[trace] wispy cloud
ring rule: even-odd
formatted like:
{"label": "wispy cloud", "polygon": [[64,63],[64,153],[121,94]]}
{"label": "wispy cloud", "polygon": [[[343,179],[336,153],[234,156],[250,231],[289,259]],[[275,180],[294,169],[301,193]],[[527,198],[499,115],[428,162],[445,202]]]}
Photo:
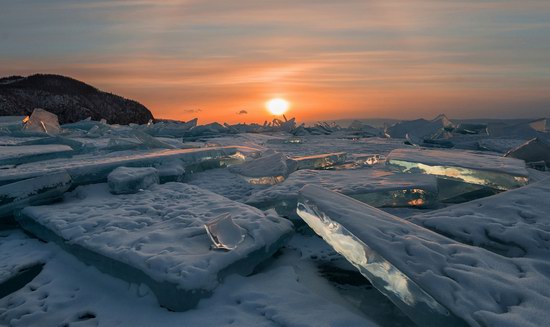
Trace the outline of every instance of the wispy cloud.
{"label": "wispy cloud", "polygon": [[197,114],[204,120],[228,119],[243,108],[247,108],[246,120],[263,120],[267,114],[262,105],[268,97],[285,96],[293,103],[292,110],[298,117],[311,118],[378,116],[402,117],[431,116],[443,112],[456,116],[474,115],[497,116],[504,114],[538,116],[547,113],[550,102],[546,93],[550,86],[550,2],[541,0],[457,1],[420,0],[416,1],[351,0],[338,2],[333,0],[273,1],[242,0],[210,2],[197,0],[53,1],[24,0],[4,5],[0,14],[0,41],[3,47],[0,63],[0,75],[48,72],[67,74],[107,90],[143,101],[157,116],[185,119]]}

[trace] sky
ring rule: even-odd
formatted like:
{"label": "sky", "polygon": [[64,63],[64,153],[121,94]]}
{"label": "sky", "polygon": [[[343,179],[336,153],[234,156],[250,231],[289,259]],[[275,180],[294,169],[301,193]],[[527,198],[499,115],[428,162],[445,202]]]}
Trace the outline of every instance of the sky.
{"label": "sky", "polygon": [[0,76],[51,73],[67,75],[113,93],[139,101],[150,109],[156,118],[187,120],[198,116],[200,122],[262,122],[273,118],[263,104],[273,97],[284,98],[292,104],[287,116],[307,121],[361,118],[431,118],[441,113],[453,118],[533,118],[550,116],[550,0],[499,1],[467,0],[277,0],[129,0],[125,1],[41,0],[0,0]]}

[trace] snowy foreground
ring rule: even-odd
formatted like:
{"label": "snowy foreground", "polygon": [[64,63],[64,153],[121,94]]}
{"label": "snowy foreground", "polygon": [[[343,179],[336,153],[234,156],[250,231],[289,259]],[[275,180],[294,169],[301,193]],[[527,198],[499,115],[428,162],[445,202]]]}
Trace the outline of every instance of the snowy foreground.
{"label": "snowy foreground", "polygon": [[38,109],[24,124],[21,117],[0,117],[0,326],[420,326],[547,326],[550,318],[550,139],[546,121],[454,122],[441,115],[433,120],[416,120],[378,128],[357,121],[347,128],[326,124],[307,127],[292,120],[260,125],[197,125],[196,119],[187,123],[166,121],[142,125],[120,126],[90,120],[59,126],[55,116]]}

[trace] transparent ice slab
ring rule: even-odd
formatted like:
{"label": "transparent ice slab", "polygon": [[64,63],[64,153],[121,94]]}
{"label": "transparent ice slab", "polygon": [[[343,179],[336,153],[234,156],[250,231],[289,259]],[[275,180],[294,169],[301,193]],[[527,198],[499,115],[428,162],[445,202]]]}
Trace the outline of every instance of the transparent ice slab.
{"label": "transparent ice slab", "polygon": [[39,108],[35,108],[29,118],[25,123],[24,128],[25,131],[38,132],[46,133],[52,135],[58,134],[61,130],[58,119],[57,115],[54,114]]}
{"label": "transparent ice slab", "polygon": [[229,250],[233,250],[237,248],[237,246],[243,242],[246,236],[246,231],[234,222],[229,214],[223,214],[209,221],[204,225],[207,232],[214,245],[215,248]]}
{"label": "transparent ice slab", "polygon": [[[195,307],[199,300],[210,295],[224,277],[234,273],[246,275],[252,273],[257,264],[271,256],[292,234],[292,223],[270,212],[265,213],[255,208],[233,201],[191,185],[180,183],[169,183],[161,185],[155,185],[140,193],[114,196],[109,192],[106,184],[96,184],[78,188],[66,196],[62,203],[40,207],[27,207],[16,218],[24,229],[42,239],[56,243],[82,261],[93,266],[106,273],[132,283],[147,285],[153,292],[161,305],[175,311],[182,311]],[[204,226],[210,219],[224,213],[228,214],[249,236],[232,251],[218,251],[210,249],[211,242]]]}
{"label": "transparent ice slab", "polygon": [[31,162],[59,158],[71,157],[74,151],[70,146],[58,144],[46,144],[44,145],[27,145],[5,146],[0,146],[0,165],[18,165]]}
{"label": "transparent ice slab", "polygon": [[389,154],[386,160],[386,164],[390,169],[406,173],[420,173],[433,175],[443,178],[461,181],[467,183],[486,186],[501,190],[508,190],[528,184],[528,173],[526,169],[524,161],[512,158],[508,158],[491,155],[481,152],[467,151],[445,150],[405,149],[396,149]]}
{"label": "transparent ice slab", "polygon": [[248,182],[255,185],[272,185],[280,183],[292,172],[296,169],[296,162],[289,160],[283,153],[268,153],[259,158],[247,161],[239,165],[231,166],[229,169],[233,172],[239,175]]}
{"label": "transparent ice slab", "polygon": [[401,174],[373,169],[357,169],[353,170],[299,170],[291,174],[284,182],[261,191],[255,192],[247,199],[246,203],[262,209],[275,208],[280,215],[292,216],[295,211],[298,192],[304,185],[309,184],[321,186],[347,195],[374,206],[379,207],[430,207],[437,203],[438,188],[436,178],[431,176],[420,174]]}
{"label": "transparent ice slab", "polygon": [[139,192],[141,190],[145,189],[154,184],[159,184],[159,174],[157,169],[152,167],[118,167],[107,176],[110,192],[114,194],[131,194]]}
{"label": "transparent ice slab", "polygon": [[134,167],[143,167],[160,166],[162,163],[177,159],[181,160],[185,166],[199,165],[203,165],[208,168],[221,165],[227,158],[238,153],[242,147],[211,147],[209,148],[164,150],[159,150],[119,152],[111,153],[100,156],[92,154],[79,155],[69,159],[60,159],[44,161],[39,163],[32,163],[20,165],[14,168],[3,170],[0,176],[0,185],[53,172],[64,170],[68,172],[72,178],[74,185],[82,185],[94,183],[105,182],[109,173],[116,168],[121,166]]}
{"label": "transparent ice slab", "polygon": [[344,163],[346,160],[347,152],[339,152],[337,153],[331,153],[300,157],[292,158],[293,160],[297,162],[297,169],[326,169],[332,166]]}
{"label": "transparent ice slab", "polygon": [[[384,256],[385,252],[393,250],[380,251],[376,246],[375,239],[366,237],[370,232],[360,233],[364,226],[367,231],[370,225],[381,219],[394,219],[390,215],[371,207],[366,206],[342,195],[314,186],[308,185],[301,190],[297,208],[297,213],[313,230],[357,268],[379,291],[385,295],[416,323],[420,326],[468,326],[465,322],[455,316]],[[346,211],[338,212],[340,207],[346,207]],[[333,202],[338,205],[332,206]]]}

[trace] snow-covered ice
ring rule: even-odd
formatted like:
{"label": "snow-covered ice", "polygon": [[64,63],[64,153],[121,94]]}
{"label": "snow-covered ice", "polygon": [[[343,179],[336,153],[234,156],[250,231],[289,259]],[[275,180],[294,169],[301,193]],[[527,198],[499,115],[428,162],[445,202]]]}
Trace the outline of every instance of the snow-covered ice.
{"label": "snow-covered ice", "polygon": [[[100,270],[131,282],[148,284],[162,305],[177,311],[189,309],[195,306],[201,298],[209,296],[221,279],[231,273],[250,274],[256,265],[270,256],[281,246],[292,230],[292,224],[272,212],[264,213],[259,210],[187,184],[177,183],[160,184],[136,194],[112,196],[106,184],[100,184],[81,187],[66,196],[62,203],[39,207],[27,207],[17,218],[23,228],[42,239],[55,242],[87,263],[95,266]],[[241,228],[245,229],[248,236],[236,249],[228,252],[217,252],[210,249],[210,241],[203,225],[212,218],[227,212]]]}

